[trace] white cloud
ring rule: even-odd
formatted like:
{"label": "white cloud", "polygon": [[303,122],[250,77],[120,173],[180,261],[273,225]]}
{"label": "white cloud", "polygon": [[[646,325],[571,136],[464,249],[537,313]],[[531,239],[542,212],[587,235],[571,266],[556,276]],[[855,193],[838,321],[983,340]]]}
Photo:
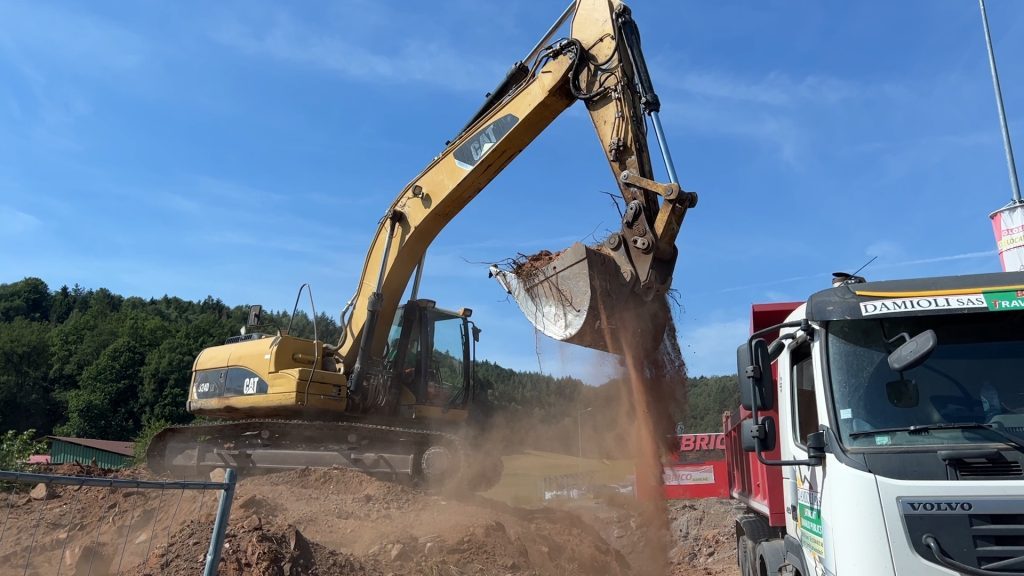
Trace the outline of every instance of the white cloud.
{"label": "white cloud", "polygon": [[64,9],[56,8],[53,4],[33,2],[0,2],[0,22],[5,23],[0,29],[0,53],[22,67],[24,72],[38,80],[42,77],[34,70],[23,65],[43,59],[62,61],[73,66],[74,73],[102,72],[135,68],[142,64],[147,51],[147,44],[140,36],[110,21]]}
{"label": "white cloud", "polygon": [[872,243],[865,249],[865,255],[870,258],[877,257],[880,262],[889,262],[893,260],[902,260],[906,258],[906,251],[903,246],[894,241],[883,239]]}
{"label": "white cloud", "polygon": [[747,77],[720,71],[679,69],[679,63],[663,60],[656,65],[658,82],[662,88],[663,114],[667,121],[674,119],[691,130],[734,137],[768,147],[790,166],[799,167],[811,147],[814,134],[820,133],[820,128],[809,124],[814,110],[824,110],[832,116],[836,105],[870,99],[906,97],[906,90],[891,84],[869,85],[833,76],[817,74],[796,77],[777,71],[758,77]]}
{"label": "white cloud", "polygon": [[41,225],[41,220],[30,214],[10,207],[0,206],[0,235],[7,236],[14,236],[32,231]]}
{"label": "white cloud", "polygon": [[726,320],[699,325],[682,330],[680,338],[680,345],[685,358],[689,376],[729,375],[736,370],[736,349],[749,334],[749,320],[745,319]]}
{"label": "white cloud", "polygon": [[934,257],[909,260],[879,266],[879,268],[889,268],[928,264],[970,259],[983,258],[993,258],[999,253],[995,250],[989,250],[987,251],[981,251]]}
{"label": "white cloud", "polygon": [[82,77],[108,77],[135,73],[144,62],[149,51],[148,43],[140,36],[108,20],[45,3],[27,2],[0,2],[0,67],[9,67],[13,72],[15,82],[8,96],[7,117],[0,116],[5,129],[0,136],[28,141],[62,151],[82,149],[75,135],[76,122],[92,113],[93,108],[80,85]]}
{"label": "white cloud", "polygon": [[796,79],[779,72],[773,72],[760,79],[748,80],[720,73],[703,71],[687,73],[669,80],[668,84],[695,95],[719,99],[726,99],[775,106],[793,106],[808,102],[830,104],[863,96],[864,92],[859,85],[839,78],[817,75],[811,75]]}
{"label": "white cloud", "polygon": [[258,24],[241,22],[237,20],[226,22],[212,33],[214,40],[248,54],[327,71],[358,81],[404,84],[409,83],[426,84],[445,89],[478,91],[482,88],[481,79],[498,78],[503,68],[500,64],[473,55],[457,51],[436,39],[421,38],[409,39],[403,42],[357,43],[344,36],[320,29],[309,23],[299,21],[287,14],[279,12],[267,22]]}
{"label": "white cloud", "polygon": [[794,166],[799,164],[807,137],[807,132],[797,120],[780,113],[776,108],[747,101],[717,101],[680,93],[665,92],[674,95],[663,99],[663,117],[666,122],[675,122],[682,125],[689,131],[729,136],[763,145],[773,150],[786,163]]}

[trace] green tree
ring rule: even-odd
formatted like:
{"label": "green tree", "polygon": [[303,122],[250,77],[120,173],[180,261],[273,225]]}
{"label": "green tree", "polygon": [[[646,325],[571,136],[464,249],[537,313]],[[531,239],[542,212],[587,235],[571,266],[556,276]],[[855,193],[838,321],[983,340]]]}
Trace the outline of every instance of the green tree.
{"label": "green tree", "polygon": [[718,376],[691,378],[688,383],[688,412],[684,420],[687,432],[697,433],[702,432],[722,432],[722,415],[724,411],[735,411],[739,405],[739,392],[734,376]]}
{"label": "green tree", "polygon": [[143,426],[141,432],[133,440],[133,450],[134,460],[136,465],[141,465],[145,464],[146,456],[149,446],[154,436],[170,425],[170,422],[157,418],[144,417],[143,422]]}
{"label": "green tree", "polygon": [[11,471],[23,470],[30,455],[46,452],[45,442],[36,440],[36,430],[30,429],[22,432],[18,432],[14,430],[8,430],[0,436],[0,470]]}
{"label": "green tree", "polygon": [[168,423],[181,423],[189,421],[191,417],[186,410],[190,372],[196,353],[196,349],[183,339],[175,337],[164,341],[159,347],[148,354],[142,370],[142,385],[139,398],[145,417]]}
{"label": "green tree", "polygon": [[81,377],[80,387],[68,393],[68,421],[59,428],[63,435],[110,439],[128,439],[134,437],[140,428],[141,418],[139,411],[138,384],[141,379],[145,356],[140,346],[131,340],[123,338],[116,341],[103,352],[95,363],[87,368]]}
{"label": "green tree", "polygon": [[22,317],[0,326],[0,429],[12,429],[23,430],[34,427],[48,433],[52,426],[51,418],[56,415],[50,401],[52,389],[48,378],[50,353],[49,340],[50,325],[42,322],[32,322]]}
{"label": "green tree", "polygon": [[30,277],[15,283],[0,285],[0,322],[8,322],[18,318],[22,318],[34,321],[47,321],[49,313],[51,298],[48,287],[41,279]]}
{"label": "green tree", "polygon": [[73,311],[67,321],[53,329],[50,334],[50,346],[51,352],[49,374],[55,400],[62,411],[67,407],[67,394],[76,389],[83,374],[118,337],[118,327],[110,313],[98,308],[94,309],[90,308],[83,312],[77,309]]}

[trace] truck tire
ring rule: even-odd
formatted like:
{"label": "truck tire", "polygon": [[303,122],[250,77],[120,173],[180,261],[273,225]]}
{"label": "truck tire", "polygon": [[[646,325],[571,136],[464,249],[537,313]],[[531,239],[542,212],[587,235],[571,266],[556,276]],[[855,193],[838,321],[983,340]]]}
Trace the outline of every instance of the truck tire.
{"label": "truck tire", "polygon": [[778,537],[778,531],[770,527],[765,519],[758,515],[748,514],[738,518],[736,522],[737,548],[737,562],[741,576],[758,576],[758,568],[756,550],[758,543]]}
{"label": "truck tire", "polygon": [[764,541],[757,545],[756,550],[756,555],[758,571],[754,574],[757,576],[778,576],[783,573],[782,570],[783,566],[787,564],[784,544],[781,540],[776,539]]}
{"label": "truck tire", "polygon": [[753,561],[754,544],[744,535],[741,534],[737,536],[736,546],[737,562],[740,572],[740,576],[754,576],[753,569],[754,562]]}

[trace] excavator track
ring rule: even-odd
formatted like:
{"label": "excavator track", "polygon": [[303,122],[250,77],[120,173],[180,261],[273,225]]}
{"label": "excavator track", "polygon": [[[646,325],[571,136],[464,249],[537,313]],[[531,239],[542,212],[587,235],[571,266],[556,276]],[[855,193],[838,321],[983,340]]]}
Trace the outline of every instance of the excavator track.
{"label": "excavator track", "polygon": [[449,432],[352,421],[340,422],[324,422],[293,420],[253,419],[218,423],[203,423],[167,428],[154,436],[147,451],[147,465],[152,472],[177,478],[204,477],[217,468],[233,468],[242,475],[308,467],[343,467],[358,470],[376,477],[429,489],[484,491],[496,484],[501,475],[501,459],[497,455],[473,451],[461,437]]}

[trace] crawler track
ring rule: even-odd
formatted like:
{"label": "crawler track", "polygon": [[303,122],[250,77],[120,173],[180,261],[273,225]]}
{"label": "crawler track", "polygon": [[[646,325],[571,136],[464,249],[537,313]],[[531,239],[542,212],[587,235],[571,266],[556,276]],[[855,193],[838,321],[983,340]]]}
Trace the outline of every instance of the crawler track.
{"label": "crawler track", "polygon": [[497,482],[501,475],[500,457],[481,452],[475,454],[461,437],[449,432],[353,421],[335,422],[316,422],[289,420],[257,419],[216,423],[205,423],[164,429],[153,438],[147,452],[147,464],[151,471],[179,478],[207,476],[215,468],[234,468],[242,475],[284,469],[339,466],[356,469],[380,478],[435,489],[466,489],[474,491],[486,490]]}

